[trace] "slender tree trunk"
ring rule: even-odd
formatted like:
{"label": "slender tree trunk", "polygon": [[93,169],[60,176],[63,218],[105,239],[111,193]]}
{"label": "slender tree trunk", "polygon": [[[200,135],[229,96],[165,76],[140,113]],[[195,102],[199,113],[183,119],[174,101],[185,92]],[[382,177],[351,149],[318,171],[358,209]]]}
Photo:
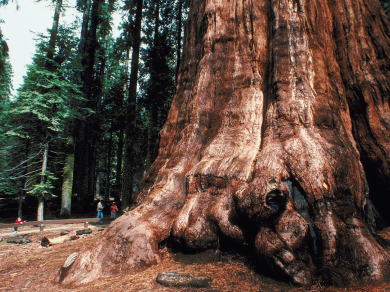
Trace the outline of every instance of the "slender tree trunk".
{"label": "slender tree trunk", "polygon": [[79,46],[78,45],[78,50],[80,55],[84,55],[86,51],[86,49],[88,38],[88,28],[90,13],[91,4],[91,0],[87,0],[85,6],[83,14],[83,18],[81,30]]}
{"label": "slender tree trunk", "polygon": [[101,197],[101,192],[102,178],[104,174],[103,172],[99,172],[96,177],[95,186],[95,197]]}
{"label": "slender tree trunk", "polygon": [[89,124],[91,125],[90,130],[91,137],[92,141],[90,150],[89,161],[89,184],[88,193],[93,195],[94,191],[94,185],[96,168],[97,160],[98,142],[100,141],[100,128],[99,126],[101,122],[100,116],[101,112],[101,105],[104,94],[105,73],[106,63],[106,58],[103,58],[100,68],[99,73],[99,84],[97,92],[95,92],[96,98],[93,103],[94,104],[93,108],[96,114],[90,120]]}
{"label": "slender tree trunk", "polygon": [[73,179],[74,157],[74,139],[71,134],[68,138],[67,148],[63,176],[62,195],[60,215],[63,218],[69,218],[71,214],[71,205],[72,191]]}
{"label": "slender tree trunk", "polygon": [[[87,125],[85,120],[78,120],[75,125],[74,129],[75,145],[74,167],[73,171],[74,177],[72,189],[72,192],[77,195],[77,202],[80,206],[84,206],[84,199],[83,194],[88,193],[88,188],[87,181],[85,178],[85,174],[88,171],[87,166],[87,149],[86,145],[87,133]],[[91,0],[87,0],[84,10],[82,26],[80,38],[80,42],[78,48],[79,53],[82,57],[81,64],[83,67],[86,66],[86,59],[85,55],[87,47],[88,35],[88,28],[90,13],[91,4]],[[83,101],[75,107],[81,108],[82,113],[86,114],[84,110],[88,105],[88,101]],[[81,81],[83,78],[83,73],[79,77]]]}
{"label": "slender tree trunk", "polygon": [[[57,0],[56,3],[55,12],[54,14],[52,28],[50,33],[50,37],[49,46],[47,54],[47,58],[53,60],[55,48],[57,33],[58,35],[58,30],[60,15],[62,7],[62,0]],[[47,67],[50,67],[49,63]]]}
{"label": "slender tree trunk", "polygon": [[115,192],[118,197],[122,199],[121,191],[121,187],[122,167],[123,147],[124,135],[124,131],[122,127],[119,131],[118,136],[118,146],[116,158],[117,160],[116,170],[115,185]]}
{"label": "slender tree trunk", "polygon": [[[390,119],[389,115],[390,103],[390,34],[389,23],[376,0],[264,0],[260,1],[192,0],[186,29],[185,42],[177,89],[167,121],[162,131],[159,154],[145,177],[135,200],[138,206],[105,229],[99,242],[84,247],[62,281],[66,284],[81,284],[122,272],[137,272],[160,261],[159,242],[170,238],[187,249],[195,251],[218,247],[221,242],[250,246],[261,265],[267,263],[271,271],[298,285],[311,285],[315,280],[327,284],[344,285],[387,280],[390,275],[390,256],[374,229],[370,197],[377,200],[377,206],[390,201]],[[383,190],[377,193],[375,183],[379,183]]]}
{"label": "slender tree trunk", "polygon": [[[47,184],[46,183],[47,179],[46,178],[46,174],[48,158],[49,144],[48,140],[44,145],[43,158],[42,162],[41,179],[41,185]],[[37,217],[37,221],[43,221],[44,219],[44,193],[40,193],[38,196],[38,206]]]}
{"label": "slender tree trunk", "polygon": [[182,25],[182,1],[184,0],[178,0],[178,6],[179,4],[178,11],[178,20],[177,39],[177,55],[176,74],[176,82],[177,82],[179,70],[179,68],[181,60],[181,43]]}
{"label": "slender tree trunk", "polygon": [[[91,178],[89,175],[92,171],[88,166],[88,154],[90,153],[88,143],[89,132],[88,125],[86,120],[80,120],[76,126],[76,130],[75,153],[74,182],[77,194],[78,204],[83,208],[87,207],[88,202],[92,202],[93,198],[93,193],[90,192],[90,182]],[[85,43],[85,38],[80,40],[79,50],[86,49],[82,63],[85,68],[82,78],[83,80],[83,89],[84,97],[87,101],[81,105],[84,107],[90,106],[91,96],[91,90],[93,78],[93,71],[95,60],[95,54],[97,43],[96,36],[99,14],[99,7],[102,0],[94,0],[92,4],[90,28],[88,34],[88,41]],[[90,7],[87,3],[86,10]],[[82,30],[82,34],[86,34],[86,32]],[[89,20],[86,16],[84,20]]]}
{"label": "slender tree trunk", "polygon": [[128,93],[129,81],[128,77],[129,67],[129,59],[130,51],[129,48],[126,52],[126,79],[124,87],[124,92],[123,97],[120,104],[122,109],[118,118],[119,126],[120,129],[118,135],[118,140],[117,159],[116,170],[115,187],[114,187],[116,195],[122,200],[122,191],[121,193],[122,187],[121,181],[122,175],[122,167],[124,139],[124,126],[125,128],[123,109],[124,109],[124,105],[123,101],[124,101],[126,97],[126,93]]}
{"label": "slender tree trunk", "polygon": [[22,219],[23,213],[23,199],[26,195],[27,183],[28,163],[28,162],[30,159],[30,140],[26,138],[25,151],[26,165],[25,169],[22,173],[23,178],[22,179],[22,188],[20,191],[18,209],[18,217]]}
{"label": "slender tree trunk", "polygon": [[129,96],[126,107],[127,111],[126,123],[124,133],[124,148],[122,184],[122,198],[124,207],[131,205],[133,198],[133,178],[134,174],[133,170],[134,158],[132,148],[132,142],[135,125],[136,95],[137,97],[137,84],[139,61],[139,55],[141,39],[142,6],[142,0],[137,0],[136,19],[134,29],[134,36],[132,58],[129,91]]}
{"label": "slender tree trunk", "polygon": [[[22,218],[23,212],[22,213],[23,203],[23,198],[25,194],[25,187],[22,187],[24,188],[20,191],[19,196],[18,213],[18,217],[21,218]],[[24,181],[23,186],[25,186],[25,183]],[[24,180],[25,181],[25,178]]]}
{"label": "slender tree trunk", "polygon": [[[52,28],[50,34],[50,38],[47,56],[48,59],[53,60],[56,42],[56,38],[58,33],[59,19],[62,6],[62,0],[57,0],[56,3],[55,13],[54,14]],[[48,154],[49,142],[46,142],[44,146],[44,150],[42,167],[41,180],[41,185],[46,184],[46,175],[45,173],[47,168],[48,158]],[[37,220],[42,221],[44,217],[44,194],[42,193],[38,195],[38,209]],[[52,70],[52,64],[48,60],[45,67],[49,70]]]}
{"label": "slender tree trunk", "polygon": [[[148,105],[149,109],[147,110],[149,111],[148,116],[149,116],[148,123],[147,153],[146,160],[146,171],[149,169],[155,158],[155,148],[156,138],[155,129],[157,121],[157,112],[156,105],[153,101],[152,97]],[[153,46],[156,48],[158,43],[159,33],[159,24],[160,0],[157,0],[156,3],[155,17],[154,40]],[[152,65],[152,71],[151,75],[152,85],[156,81],[157,77],[158,68]]]}
{"label": "slender tree trunk", "polygon": [[107,152],[108,150],[107,156],[106,173],[105,178],[106,176],[105,187],[105,197],[108,201],[109,200],[110,194],[110,187],[111,189],[110,181],[111,167],[112,153],[112,149],[113,137],[112,128],[111,126],[109,135],[110,135],[108,143],[108,147]]}

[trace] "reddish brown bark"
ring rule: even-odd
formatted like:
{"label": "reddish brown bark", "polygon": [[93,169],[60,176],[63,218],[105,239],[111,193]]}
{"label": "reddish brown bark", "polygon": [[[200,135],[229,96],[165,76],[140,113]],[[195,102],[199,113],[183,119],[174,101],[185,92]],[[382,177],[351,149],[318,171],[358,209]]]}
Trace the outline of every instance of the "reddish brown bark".
{"label": "reddish brown bark", "polygon": [[[161,137],[159,155],[144,179],[143,188],[137,197],[138,207],[118,219],[105,230],[103,240],[83,249],[61,283],[77,285],[119,272],[136,272],[159,261],[158,244],[169,237],[186,247],[194,250],[218,247],[220,239],[252,246],[260,261],[265,260],[274,270],[296,284],[307,285],[320,276],[328,284],[345,285],[353,282],[382,281],[389,275],[390,256],[376,240],[372,224],[372,207],[368,200],[369,195],[378,202],[389,201],[390,161],[389,86],[390,44],[388,23],[380,9],[379,1],[369,0],[265,0],[221,1],[193,0],[186,30],[186,36],[176,95]],[[381,189],[381,193],[369,192],[372,183],[374,190]]]}

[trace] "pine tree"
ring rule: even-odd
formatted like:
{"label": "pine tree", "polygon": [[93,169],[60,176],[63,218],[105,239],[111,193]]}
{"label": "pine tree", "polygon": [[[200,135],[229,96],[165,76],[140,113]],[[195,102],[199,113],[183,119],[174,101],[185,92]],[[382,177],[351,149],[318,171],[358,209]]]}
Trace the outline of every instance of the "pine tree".
{"label": "pine tree", "polygon": [[43,198],[53,196],[53,181],[59,178],[46,167],[53,163],[49,161],[49,145],[59,145],[67,137],[62,135],[67,132],[68,121],[81,116],[72,109],[72,100],[81,100],[81,93],[75,85],[74,73],[78,71],[77,62],[77,57],[71,55],[75,53],[76,43],[70,28],[59,27],[60,36],[56,48],[57,52],[52,59],[47,58],[48,42],[45,37],[41,35],[41,40],[37,46],[37,51],[33,59],[32,64],[28,66],[28,71],[22,86],[18,91],[17,97],[11,106],[10,114],[15,127],[8,134],[16,135],[30,145],[29,158],[22,164],[27,165],[28,172],[24,175],[27,177],[26,186],[27,192],[38,197],[42,212],[38,213],[39,220],[43,220]]}
{"label": "pine tree", "polygon": [[14,166],[12,157],[9,154],[12,149],[19,148],[18,139],[14,136],[9,136],[5,135],[9,128],[9,113],[8,115],[12,86],[12,68],[9,59],[7,42],[5,41],[0,28],[0,178],[0,194],[5,194],[14,195],[18,193],[18,185],[11,178],[14,173],[10,171]]}
{"label": "pine tree", "polygon": [[157,0],[152,3],[150,15],[150,20],[147,24],[145,33],[148,46],[146,48],[143,53],[144,66],[142,74],[145,80],[141,84],[141,89],[144,94],[143,103],[148,113],[147,118],[147,126],[148,130],[147,135],[146,169],[147,171],[157,155],[159,141],[158,134],[166,120],[167,113],[174,94],[175,86],[175,67],[176,63],[174,59],[174,45],[176,34],[171,28],[174,21],[171,5],[167,5],[167,3]]}

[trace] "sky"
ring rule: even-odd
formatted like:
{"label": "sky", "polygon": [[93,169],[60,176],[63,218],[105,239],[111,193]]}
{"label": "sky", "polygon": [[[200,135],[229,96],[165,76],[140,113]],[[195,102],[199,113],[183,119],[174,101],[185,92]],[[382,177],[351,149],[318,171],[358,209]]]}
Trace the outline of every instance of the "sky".
{"label": "sky", "polygon": [[[13,0],[6,6],[0,6],[0,18],[6,23],[0,23],[3,36],[6,40],[9,48],[10,61],[13,69],[13,86],[15,90],[23,84],[23,77],[26,73],[26,66],[32,62],[32,58],[35,51],[36,39],[36,33],[46,33],[47,29],[51,29],[54,13],[54,6],[51,1],[43,0],[37,4],[34,0]],[[60,17],[60,23],[72,23],[78,15],[81,19],[82,15],[69,5],[74,7],[75,0],[68,0],[66,10]],[[120,23],[120,17],[114,17],[114,22],[116,26]],[[117,36],[114,31],[114,36]]]}

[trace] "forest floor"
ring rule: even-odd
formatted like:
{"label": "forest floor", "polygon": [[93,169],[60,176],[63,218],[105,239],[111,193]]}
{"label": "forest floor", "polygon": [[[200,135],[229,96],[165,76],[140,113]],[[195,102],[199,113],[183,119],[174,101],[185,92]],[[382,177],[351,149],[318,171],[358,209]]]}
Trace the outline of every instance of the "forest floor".
{"label": "forest floor", "polygon": [[[99,231],[103,227],[93,225],[89,227],[93,231],[91,235],[84,235],[76,240],[55,245],[45,248],[40,245],[42,237],[54,238],[59,236],[60,229],[50,230],[50,226],[43,232],[34,232],[16,235],[32,240],[27,244],[16,244],[6,243],[6,238],[15,235],[0,236],[0,291],[94,291],[98,292],[125,291],[178,291],[183,292],[196,291],[200,292],[235,291],[344,291],[390,291],[390,283],[344,288],[322,287],[319,283],[311,287],[301,288],[292,286],[285,282],[270,278],[261,274],[253,267],[252,260],[246,256],[213,250],[208,251],[197,254],[191,254],[175,253],[170,249],[166,247],[162,250],[163,256],[162,260],[158,265],[153,266],[142,272],[135,274],[122,275],[98,280],[90,284],[75,288],[67,288],[59,285],[56,281],[59,270],[68,256],[79,249],[83,245],[91,241],[98,240],[101,235]],[[208,288],[184,288],[164,287],[156,282],[156,277],[161,272],[176,272],[180,273],[209,276],[213,279]],[[60,227],[64,230],[79,230],[84,228],[79,224],[68,224]],[[381,232],[382,236],[390,240],[390,228]]]}

